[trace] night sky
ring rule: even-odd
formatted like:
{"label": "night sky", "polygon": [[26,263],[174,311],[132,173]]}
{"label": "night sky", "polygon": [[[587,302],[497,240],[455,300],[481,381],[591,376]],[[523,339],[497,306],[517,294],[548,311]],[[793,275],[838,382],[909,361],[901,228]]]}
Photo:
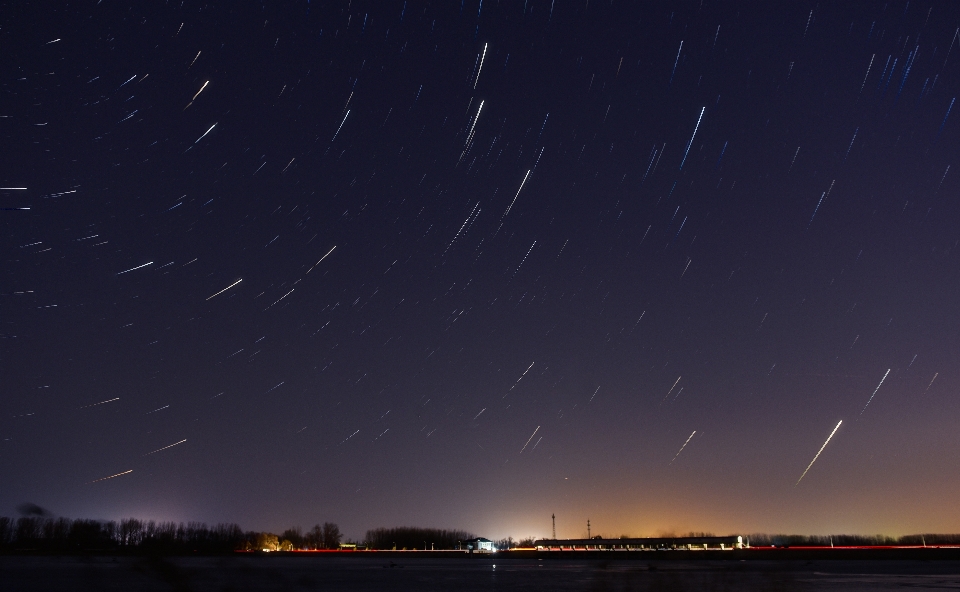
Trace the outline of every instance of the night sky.
{"label": "night sky", "polygon": [[105,1],[18,3],[0,15],[3,251],[0,434],[0,515],[28,501],[69,517],[226,521],[268,531],[332,520],[353,539],[380,525],[462,528],[490,538],[550,535],[550,514],[557,514],[557,536],[609,535],[711,532],[904,533],[960,530],[960,274],[960,7],[946,2],[809,3],[633,2],[603,0],[152,3]]}

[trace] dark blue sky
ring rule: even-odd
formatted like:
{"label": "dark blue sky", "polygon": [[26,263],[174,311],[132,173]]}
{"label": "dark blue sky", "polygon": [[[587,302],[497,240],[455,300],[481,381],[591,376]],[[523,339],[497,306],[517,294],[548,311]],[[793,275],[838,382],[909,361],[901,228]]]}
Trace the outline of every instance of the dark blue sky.
{"label": "dark blue sky", "polygon": [[[22,4],[0,16],[3,258],[0,514],[27,500],[68,516],[241,522],[244,527],[271,530],[332,520],[353,538],[376,526],[412,525],[462,528],[489,537],[547,535],[555,512],[559,537],[592,533],[646,535],[687,530],[902,533],[960,529],[955,493],[960,488],[958,250],[960,9],[944,2],[768,5],[487,0],[479,2],[75,3],[63,8]],[[834,436],[805,475],[804,470],[840,421]]]}

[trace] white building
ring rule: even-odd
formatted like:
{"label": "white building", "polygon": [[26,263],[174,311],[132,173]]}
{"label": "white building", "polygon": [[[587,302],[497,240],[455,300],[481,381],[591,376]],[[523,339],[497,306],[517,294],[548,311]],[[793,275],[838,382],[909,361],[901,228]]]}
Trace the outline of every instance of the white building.
{"label": "white building", "polygon": [[463,542],[464,548],[469,552],[477,551],[484,552],[492,552],[495,550],[493,541],[479,536],[478,538],[469,540]]}

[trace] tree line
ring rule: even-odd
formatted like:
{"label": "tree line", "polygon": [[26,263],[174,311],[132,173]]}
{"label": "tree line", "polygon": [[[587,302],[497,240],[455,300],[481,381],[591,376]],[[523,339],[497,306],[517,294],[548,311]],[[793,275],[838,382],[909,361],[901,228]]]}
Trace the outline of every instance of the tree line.
{"label": "tree line", "polygon": [[[255,547],[255,550],[267,549],[272,550],[305,550],[338,549],[343,536],[335,523],[326,522],[322,526],[317,524],[305,533],[298,526],[286,530],[279,536],[271,535],[264,533],[270,539],[262,541],[265,545]],[[269,544],[275,544],[277,548],[270,548]]]}
{"label": "tree line", "polygon": [[[15,519],[0,516],[0,552],[23,551],[52,552],[94,552],[195,553],[209,554],[239,551],[280,551],[338,549],[344,537],[336,524],[331,522],[316,525],[305,531],[298,526],[287,529],[279,535],[267,532],[243,531],[237,524],[223,523],[212,526],[197,522],[186,523],[147,521],[131,518],[118,521],[75,519],[45,515],[28,515]],[[960,544],[960,534],[916,534],[893,537],[882,535],[802,535],[755,533],[744,537],[744,542],[754,546],[883,546],[890,545],[931,546]],[[412,527],[397,527],[368,530],[363,545],[370,549],[424,549],[449,550],[465,548],[465,541],[477,538],[467,531]],[[532,538],[518,541],[509,538],[496,541],[497,549],[532,546]],[[691,536],[709,536],[709,533],[690,533]]]}
{"label": "tree line", "polygon": [[513,549],[518,547],[525,548],[533,547],[536,540],[536,537],[527,537],[517,541],[510,537],[499,539],[493,543],[497,550],[506,550]]}
{"label": "tree line", "polygon": [[380,528],[367,530],[365,541],[368,549],[386,550],[395,549],[399,550],[408,549],[449,550],[465,548],[463,542],[477,537],[473,534],[465,531],[414,527],[395,527],[393,528]]}
{"label": "tree line", "polygon": [[0,551],[79,552],[97,551],[163,553],[227,553],[235,551],[278,551],[328,549],[338,549],[343,537],[337,524],[329,522],[316,525],[304,533],[300,527],[291,528],[278,535],[267,532],[243,531],[237,524],[223,523],[211,527],[203,523],[193,522],[186,523],[147,521],[131,518],[118,521],[109,521],[33,515],[14,519],[0,516]]}

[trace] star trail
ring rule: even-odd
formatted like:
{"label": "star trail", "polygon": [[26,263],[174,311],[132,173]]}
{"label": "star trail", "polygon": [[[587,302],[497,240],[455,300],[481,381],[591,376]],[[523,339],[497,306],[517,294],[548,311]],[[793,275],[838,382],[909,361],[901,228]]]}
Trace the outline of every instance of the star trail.
{"label": "star trail", "polygon": [[928,532],[960,529],[955,493],[960,487],[960,179],[960,119],[951,113],[960,90],[960,7],[936,2],[781,3],[552,1],[179,3],[80,2],[67,5],[23,4],[2,14],[0,216],[4,233],[0,434],[0,515],[27,501],[71,517],[225,521],[263,530],[334,521],[350,536],[393,525],[460,528],[492,538],[549,535],[554,513],[558,537],[585,537],[588,517],[596,534],[650,536],[674,532]]}

